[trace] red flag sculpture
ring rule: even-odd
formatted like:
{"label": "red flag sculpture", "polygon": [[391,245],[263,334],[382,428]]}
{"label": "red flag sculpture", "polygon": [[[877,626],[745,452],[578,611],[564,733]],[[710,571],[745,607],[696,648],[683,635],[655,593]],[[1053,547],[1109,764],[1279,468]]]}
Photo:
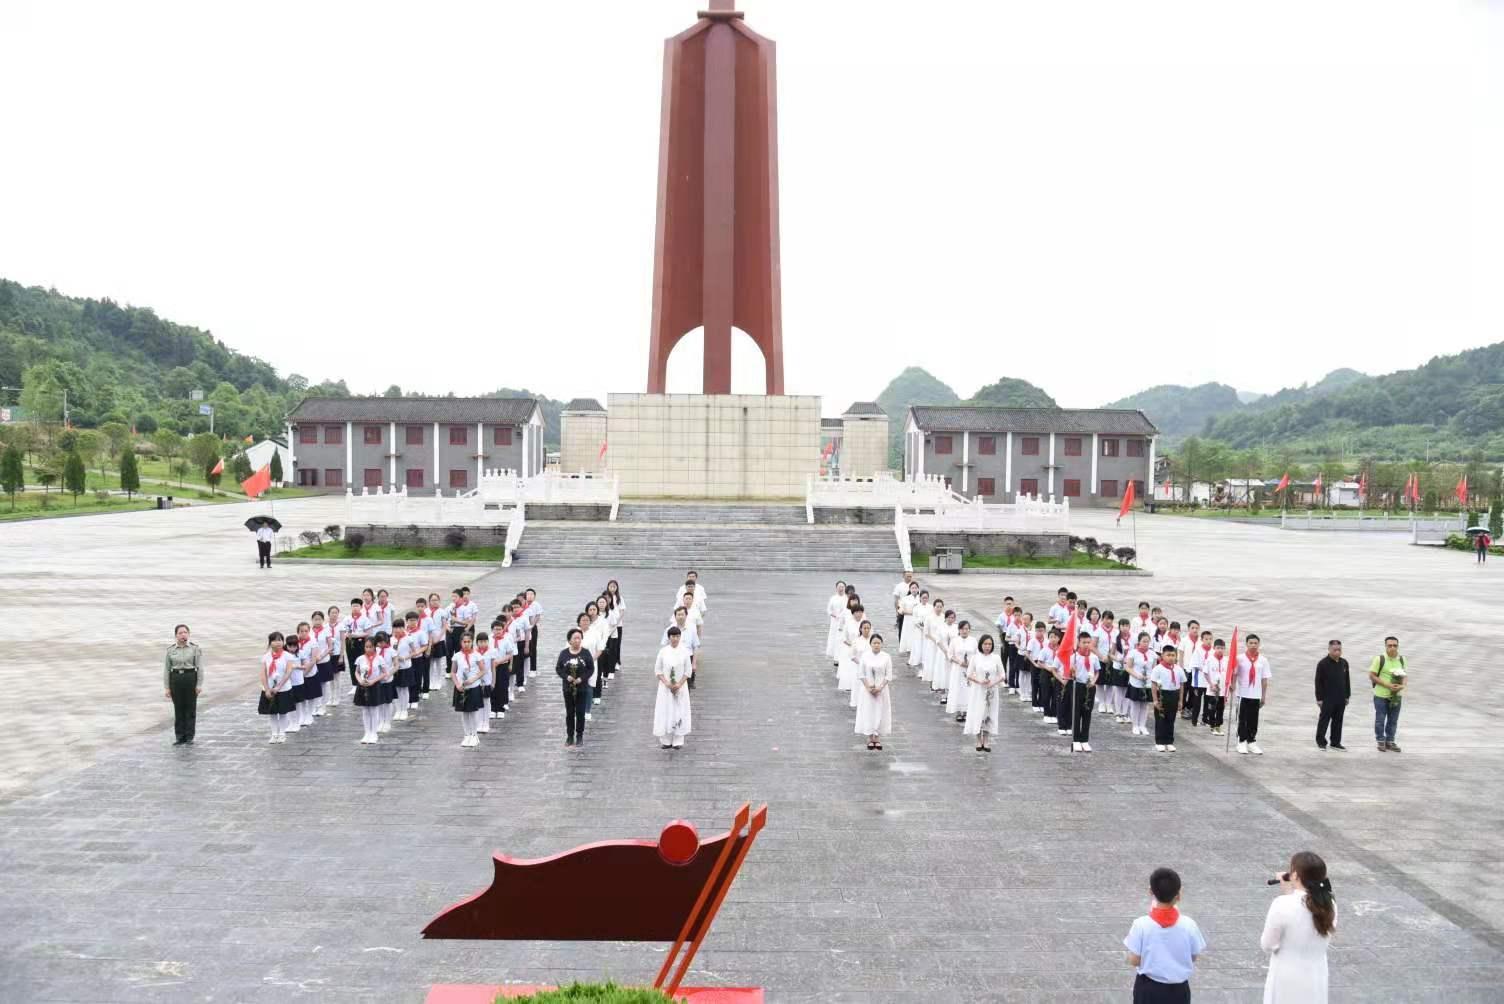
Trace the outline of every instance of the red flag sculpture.
{"label": "red flag sculpture", "polygon": [[[422,931],[430,939],[592,941],[673,941],[653,986],[674,996],[756,837],[766,824],[766,804],[753,812],[747,803],[737,811],[732,830],[702,843],[692,824],[678,819],[667,824],[657,840],[603,841],[545,858],[525,860],[494,854],[494,874],[490,887],[440,912]],[[466,987],[434,987],[428,1003],[481,1000]],[[761,1001],[760,991],[746,991],[739,1000]]]}
{"label": "red flag sculpture", "polygon": [[1360,474],[1359,485],[1360,504],[1366,502],[1368,494],[1368,476],[1366,470]]}

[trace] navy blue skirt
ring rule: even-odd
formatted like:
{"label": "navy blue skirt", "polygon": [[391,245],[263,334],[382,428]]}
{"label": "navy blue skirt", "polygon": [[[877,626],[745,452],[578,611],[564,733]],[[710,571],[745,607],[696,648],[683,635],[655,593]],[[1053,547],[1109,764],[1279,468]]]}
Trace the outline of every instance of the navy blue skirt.
{"label": "navy blue skirt", "polygon": [[376,707],[380,703],[377,685],[370,686],[357,686],[353,702],[356,707]]}
{"label": "navy blue skirt", "polygon": [[293,691],[281,691],[275,693],[270,701],[264,692],[260,694],[258,701],[258,713],[263,715],[286,714],[293,712],[296,706],[296,702]]}
{"label": "navy blue skirt", "polygon": [[453,710],[460,712],[470,712],[479,711],[483,708],[482,687],[472,687],[465,690],[456,690],[453,694]]}

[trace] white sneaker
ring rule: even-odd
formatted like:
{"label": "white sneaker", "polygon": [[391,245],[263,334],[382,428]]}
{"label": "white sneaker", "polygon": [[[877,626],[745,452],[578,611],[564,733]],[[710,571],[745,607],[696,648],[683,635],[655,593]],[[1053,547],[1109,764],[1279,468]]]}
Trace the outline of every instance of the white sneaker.
{"label": "white sneaker", "polygon": [[274,734],[268,738],[268,744],[276,744],[279,740],[278,735]]}
{"label": "white sneaker", "polygon": [[1236,749],[1239,754],[1249,754],[1249,749],[1248,744],[1242,741],[1238,741]]}
{"label": "white sneaker", "polygon": [[1155,752],[1166,752],[1166,747],[1161,744],[1155,744]]}
{"label": "white sneaker", "polygon": [[1168,744],[1166,747],[1166,751],[1171,753],[1176,752],[1176,747],[1172,744]]}
{"label": "white sneaker", "polygon": [[397,711],[394,715],[394,721],[404,721],[408,720],[408,713],[405,709]]}
{"label": "white sneaker", "polygon": [[499,717],[499,713],[494,711],[489,713],[489,718],[493,720],[497,719]]}
{"label": "white sneaker", "polygon": [[1091,747],[1089,743],[1084,742],[1081,744],[1082,752],[1091,753],[1092,751]]}
{"label": "white sneaker", "polygon": [[519,693],[523,693],[526,689],[525,685],[522,685],[517,688]]}
{"label": "white sneaker", "polygon": [[1072,742],[1072,752],[1082,752],[1082,744],[1078,742]]}
{"label": "white sneaker", "polygon": [[490,729],[488,721],[483,721],[477,729],[477,733],[489,733]]}
{"label": "white sneaker", "polygon": [[378,734],[385,734],[390,732],[390,723],[382,723],[377,730]]}
{"label": "white sneaker", "polygon": [[1057,729],[1057,734],[1063,736],[1068,736],[1072,734],[1071,729]]}
{"label": "white sneaker", "polygon": [[1250,743],[1248,746],[1247,752],[1257,755],[1263,755],[1263,752],[1257,743]]}
{"label": "white sneaker", "polygon": [[299,732],[301,727],[300,724],[292,724],[286,729],[284,734],[287,733],[295,733]]}
{"label": "white sneaker", "polygon": [[585,721],[589,721],[593,720],[591,712],[586,712],[585,717]]}
{"label": "white sneaker", "polygon": [[471,744],[469,736],[464,737],[459,745],[462,748],[469,748]]}

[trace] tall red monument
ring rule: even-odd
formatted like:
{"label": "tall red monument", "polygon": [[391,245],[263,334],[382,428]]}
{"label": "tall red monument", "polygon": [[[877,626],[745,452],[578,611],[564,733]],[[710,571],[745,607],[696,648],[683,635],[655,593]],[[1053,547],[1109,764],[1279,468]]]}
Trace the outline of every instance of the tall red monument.
{"label": "tall red monument", "polygon": [[648,393],[664,394],[668,358],[678,340],[698,326],[704,329],[703,394],[730,394],[732,326],[749,334],[764,354],[767,395],[783,395],[774,43],[748,28],[730,0],[713,0],[694,26],[665,42],[652,321]]}

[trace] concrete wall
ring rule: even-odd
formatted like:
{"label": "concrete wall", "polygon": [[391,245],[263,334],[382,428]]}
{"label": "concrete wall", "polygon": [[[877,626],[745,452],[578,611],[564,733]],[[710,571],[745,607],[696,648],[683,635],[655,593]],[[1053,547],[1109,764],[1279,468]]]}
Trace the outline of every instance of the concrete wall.
{"label": "concrete wall", "polygon": [[891,526],[894,522],[894,509],[881,507],[873,508],[815,507],[814,514],[816,524],[887,525]]}
{"label": "concrete wall", "polygon": [[611,506],[604,504],[591,504],[527,503],[524,508],[527,521],[609,521]]}
{"label": "concrete wall", "polygon": [[607,460],[602,458],[600,452],[601,444],[608,441],[607,413],[603,412],[574,412],[566,411],[561,413],[561,436],[560,469],[566,473],[598,473],[606,470]]}
{"label": "concrete wall", "polygon": [[864,417],[844,417],[843,424],[840,463],[841,477],[871,478],[878,472],[888,469],[888,419],[884,416]]}
{"label": "concrete wall", "polygon": [[[968,497],[977,496],[979,479],[992,478],[996,491],[985,497],[987,501],[1010,502],[1027,487],[1024,482],[1032,479],[1037,485],[1037,494],[1070,500],[1072,505],[1093,506],[1118,506],[1129,479],[1144,482],[1138,496],[1142,499],[1152,479],[1149,442],[1146,437],[1099,436],[1095,447],[1097,458],[1096,481],[1092,479],[1093,439],[1092,434],[1055,434],[1053,483],[1050,474],[1050,434],[1013,432],[1010,471],[1007,433],[952,433],[930,433],[922,443],[923,474],[950,477],[953,490]],[[1101,456],[1104,439],[1117,442],[1118,457]],[[938,438],[947,435],[951,438],[951,453],[937,453]],[[993,436],[995,449],[993,454],[981,453],[982,436]],[[1080,440],[1080,456],[1067,456],[1067,439]],[[1142,456],[1128,457],[1129,439],[1142,444]],[[1025,454],[1026,439],[1038,438],[1038,454]],[[1067,495],[1067,480],[1079,481],[1079,494]],[[1103,481],[1110,481],[1111,494],[1102,494]],[[909,437],[910,449],[919,437]],[[913,468],[910,458],[906,458],[906,468]]]}
{"label": "concrete wall", "polygon": [[[486,469],[506,468],[520,471],[522,460],[522,426],[483,424],[478,428],[475,422],[454,425],[465,430],[465,444],[449,444],[451,424],[438,424],[438,481],[435,477],[434,453],[435,423],[316,423],[318,444],[299,443],[300,425],[293,425],[294,472],[288,476],[288,484],[299,484],[296,471],[310,469],[318,471],[317,488],[339,493],[349,486],[357,493],[366,485],[366,470],[377,470],[382,489],[407,486],[410,468],[421,472],[422,484],[413,488],[430,494],[436,486],[449,493],[455,490],[472,490],[478,487],[477,452],[483,453],[482,463]],[[345,443],[328,444],[328,426],[340,427],[344,439],[350,443],[348,455]],[[450,470],[465,471],[464,489],[451,488]],[[496,445],[496,429],[510,429],[511,445]],[[378,431],[381,442],[366,444],[364,430],[369,427]],[[414,428],[422,438],[421,445],[407,443],[407,429]],[[341,471],[341,484],[331,485],[328,473],[332,468]],[[391,454],[395,451],[395,478]]]}
{"label": "concrete wall", "polygon": [[1036,557],[1066,557],[1069,553],[1069,534],[1023,534],[1002,532],[984,533],[921,531],[910,531],[911,550],[933,553],[937,547],[963,547],[968,554],[985,555],[1003,555],[1014,553],[1012,549],[1019,547],[1024,539],[1032,539],[1038,546]]}
{"label": "concrete wall", "polygon": [[[363,525],[353,525],[345,528],[345,534],[356,532],[364,534],[366,545],[397,546],[414,548],[420,545],[429,549],[446,549],[445,536],[457,527],[420,527],[416,536],[405,526]],[[506,529],[505,525],[498,527],[460,526],[465,534],[464,549],[505,546]]]}
{"label": "concrete wall", "polygon": [[608,405],[609,469],[620,476],[622,496],[745,499],[804,498],[807,478],[819,471],[820,399],[812,396],[611,394]]}

